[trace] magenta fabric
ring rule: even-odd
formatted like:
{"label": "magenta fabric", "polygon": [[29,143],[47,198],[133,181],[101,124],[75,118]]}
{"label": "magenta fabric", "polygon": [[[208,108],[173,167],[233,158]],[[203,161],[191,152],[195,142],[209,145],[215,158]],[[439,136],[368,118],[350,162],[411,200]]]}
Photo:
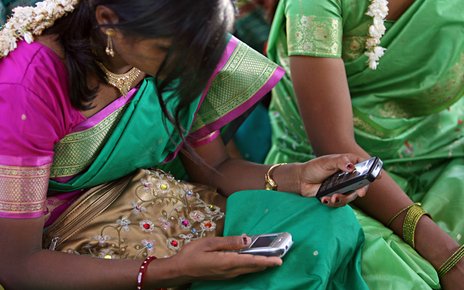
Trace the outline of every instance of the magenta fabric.
{"label": "magenta fabric", "polygon": [[67,72],[63,63],[57,55],[50,49],[38,43],[27,44],[19,41],[17,49],[11,52],[9,56],[0,60],[0,145],[0,164],[11,166],[37,166],[52,163],[54,144],[67,134],[76,125],[85,119],[77,110],[72,107],[68,97]]}
{"label": "magenta fabric", "polygon": [[130,102],[133,97],[139,88],[134,87],[125,95],[120,97],[109,104],[101,110],[82,122],[77,125],[77,126],[73,128],[71,133],[82,131],[91,128],[97,124],[102,121],[112,113],[125,105]]}
{"label": "magenta fabric", "polygon": [[[31,43],[19,42],[17,48],[7,57],[0,59],[0,165],[6,168],[10,166],[24,167],[39,167],[53,162],[54,148],[55,144],[69,133],[80,131],[90,128],[130,101],[137,89],[133,89],[125,96],[119,98],[88,119],[83,116],[80,111],[72,107],[68,95],[67,70],[61,59],[49,48],[37,42]],[[69,203],[76,199],[81,192],[74,192],[70,193],[54,193],[46,200],[43,212],[13,214],[0,211],[0,217],[9,218],[34,218],[46,214],[48,218],[47,224],[53,222],[56,217],[68,207]],[[0,187],[8,188],[9,179],[0,177]],[[44,199],[48,192],[43,192]],[[48,179],[42,182],[48,183]]]}
{"label": "magenta fabric", "polygon": [[[104,119],[113,112],[130,102],[138,88],[132,89],[127,95],[119,98],[88,119],[83,116],[80,111],[72,107],[68,95],[68,82],[67,70],[61,59],[49,48],[37,42],[30,44],[19,42],[17,49],[11,52],[9,56],[0,60],[0,167],[16,166],[21,168],[49,165],[53,162],[54,148],[55,144],[68,134],[88,129],[94,126]],[[219,129],[248,109],[273,87],[283,74],[283,70],[279,67],[270,80],[256,95],[226,116],[188,136],[189,141],[199,146],[210,142],[219,136]],[[47,214],[49,225],[74,200],[79,196],[80,192],[60,193],[48,192],[48,198],[46,202],[47,191],[45,186],[42,194],[46,205],[43,210],[42,214],[20,215],[16,216],[2,212],[1,201],[12,196],[0,195],[0,217],[17,218],[30,218]],[[227,47],[201,98],[205,98],[212,81],[227,62],[239,42],[236,38],[232,38]],[[5,178],[6,184],[5,188],[14,184]],[[3,184],[0,175],[0,190]],[[175,156],[178,150],[170,155]],[[48,178],[44,181],[48,184]],[[37,200],[37,193],[34,193]]]}
{"label": "magenta fabric", "polygon": [[203,127],[192,133],[188,137],[192,140],[201,139],[215,131],[220,129],[241,115],[262,99],[274,86],[278,83],[285,73],[284,69],[278,66],[274,73],[266,84],[253,96],[234,110],[225,115],[221,118]]}
{"label": "magenta fabric", "polygon": [[[3,174],[0,178],[0,186],[2,190],[0,194],[0,217],[13,218],[33,218],[41,216],[47,211],[46,202],[49,168],[53,160],[54,145],[76,124],[83,120],[83,116],[72,107],[68,99],[67,72],[65,66],[56,54],[48,48],[38,43],[27,44],[19,41],[17,49],[11,52],[10,56],[0,59],[0,166],[3,170]],[[46,168],[47,174],[33,169]]]}

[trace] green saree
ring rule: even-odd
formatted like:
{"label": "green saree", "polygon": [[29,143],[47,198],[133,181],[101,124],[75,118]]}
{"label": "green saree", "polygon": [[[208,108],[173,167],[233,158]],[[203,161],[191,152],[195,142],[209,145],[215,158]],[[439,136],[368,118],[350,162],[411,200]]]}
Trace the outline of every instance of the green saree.
{"label": "green saree", "polygon": [[[228,204],[225,231],[226,235],[266,233],[280,231],[289,231],[295,236],[295,248],[287,255],[284,267],[238,278],[233,281],[218,282],[213,285],[199,284],[194,287],[223,289],[232,285],[236,289],[266,289],[299,288],[302,284],[315,289],[325,289],[328,284],[333,289],[366,289],[360,274],[360,248],[365,238],[351,208],[330,209],[320,204],[317,200],[304,198],[293,194],[257,190],[235,193]],[[163,120],[152,77],[143,81],[132,100],[90,129],[69,134],[56,145],[51,175],[56,180],[50,180],[49,187],[55,194],[90,188],[96,185],[104,184],[131,174],[139,168],[160,168],[173,170],[173,162],[182,145],[181,139],[174,134],[173,127]],[[284,73],[282,69],[235,38],[231,38],[222,59],[204,94],[198,97],[183,114],[182,125],[188,132],[187,139],[199,143],[206,141],[215,133],[257,102],[276,84]],[[201,220],[201,213],[194,211],[184,215],[179,221],[154,219],[146,222],[147,229],[180,226],[182,239],[166,237],[168,248],[177,250],[195,234],[194,228],[186,227],[196,219]],[[142,179],[142,185],[155,189],[155,196],[170,188],[165,184],[154,184]],[[180,212],[179,208],[171,207],[167,201],[156,206],[160,212]],[[172,110],[176,105],[176,98],[170,99],[169,92],[161,96],[168,101],[168,109]],[[120,226],[128,227],[135,223],[122,216],[118,221]],[[284,278],[293,272],[292,284]],[[60,177],[73,176],[64,183]],[[320,225],[316,220],[324,220],[325,227]],[[166,247],[159,242],[150,245]],[[207,212],[209,207],[218,208],[212,205],[203,207]],[[133,209],[141,211],[141,206]]]}
{"label": "green saree", "polygon": [[[367,58],[364,54],[367,31],[373,19],[365,14],[370,1],[348,1],[326,0],[320,1],[280,0],[271,31],[268,55],[289,72],[288,56],[303,55],[316,57],[343,58],[352,100],[356,141],[368,152],[382,159],[388,172],[414,201],[421,203],[439,225],[460,243],[464,229],[462,214],[464,206],[464,124],[464,84],[464,40],[456,35],[464,35],[464,1],[416,0],[398,20],[385,22],[387,29],[380,45],[387,49],[376,71],[367,67]],[[387,228],[361,213],[356,212],[367,237],[363,252],[363,275],[371,289],[438,289],[440,285],[434,268]],[[300,117],[290,77],[288,73],[275,88],[270,113],[273,130],[273,145],[266,159],[266,163],[305,161],[314,157]]]}

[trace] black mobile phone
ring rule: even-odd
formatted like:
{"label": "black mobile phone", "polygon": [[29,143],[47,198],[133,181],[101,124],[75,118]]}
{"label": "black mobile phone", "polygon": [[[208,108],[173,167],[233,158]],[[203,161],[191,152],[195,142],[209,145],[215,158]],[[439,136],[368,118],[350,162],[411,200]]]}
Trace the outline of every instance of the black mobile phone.
{"label": "black mobile phone", "polygon": [[356,164],[354,172],[338,172],[330,176],[325,180],[323,182],[316,195],[317,198],[320,199],[325,196],[329,196],[336,193],[345,194],[349,194],[358,189],[367,185],[375,180],[379,175],[383,166],[383,162],[377,157],[372,157],[372,158]]}
{"label": "black mobile phone", "polygon": [[257,235],[251,236],[252,241],[249,247],[237,251],[242,254],[249,254],[267,256],[274,256],[283,257],[288,251],[291,247],[293,243],[292,237],[290,233],[284,232],[280,233],[276,233]]}

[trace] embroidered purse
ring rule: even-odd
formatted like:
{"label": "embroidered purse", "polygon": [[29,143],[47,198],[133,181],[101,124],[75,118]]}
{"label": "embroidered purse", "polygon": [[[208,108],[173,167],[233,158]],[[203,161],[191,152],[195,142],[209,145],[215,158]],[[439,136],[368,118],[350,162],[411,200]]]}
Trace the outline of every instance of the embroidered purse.
{"label": "embroidered purse", "polygon": [[75,202],[51,225],[44,232],[43,248],[71,253],[110,259],[127,259],[144,258],[150,254],[160,258],[173,255],[180,250],[184,244],[196,239],[222,233],[225,199],[213,189],[205,186],[197,185],[175,180],[173,176],[158,170],[139,170],[133,175],[105,184],[90,189]]}

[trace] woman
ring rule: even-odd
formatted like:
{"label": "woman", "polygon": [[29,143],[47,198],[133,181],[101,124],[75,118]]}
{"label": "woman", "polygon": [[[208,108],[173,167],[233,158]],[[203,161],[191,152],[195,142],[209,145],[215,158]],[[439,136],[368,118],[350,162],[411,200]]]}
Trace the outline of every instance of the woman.
{"label": "woman", "polygon": [[[273,146],[267,158],[267,163],[303,161],[317,155],[341,152],[352,152],[365,157],[378,156],[384,161],[386,172],[382,180],[371,186],[367,198],[354,202],[367,216],[358,211],[358,216],[366,235],[366,242],[363,252],[363,275],[371,289],[422,289],[435,288],[458,289],[464,284],[464,262],[456,257],[457,264],[446,272],[443,267],[438,280],[436,271],[459,247],[464,227],[462,220],[464,180],[460,177],[464,172],[463,104],[464,44],[462,39],[454,36],[464,34],[463,1],[396,1],[334,1],[330,0],[314,1],[281,0],[278,4],[271,33],[268,53],[270,58],[286,68],[289,73],[275,88],[270,113],[273,129]],[[420,202],[436,223],[426,216],[404,193],[416,202]],[[404,218],[415,211],[422,214],[416,221]],[[417,226],[415,231],[403,233],[403,225]],[[407,240],[423,258],[390,231]]]}
{"label": "woman", "polygon": [[[332,155],[306,163],[266,166],[231,159],[227,156],[219,130],[254,104],[275,85],[283,73],[280,68],[235,39],[224,36],[230,23],[232,7],[229,1],[197,1],[192,6],[190,0],[127,1],[123,0],[48,0],[31,7],[16,9],[0,34],[0,144],[0,248],[0,283],[7,289],[146,289],[177,286],[200,280],[221,280],[282,265],[278,270],[243,276],[243,280],[222,283],[224,287],[248,288],[297,287],[304,284],[316,288],[365,288],[359,269],[359,250],[364,237],[350,208],[342,206],[366,192],[361,190],[348,196],[335,195],[326,208],[317,200],[275,190],[298,193],[306,197],[314,196],[321,181],[338,170],[352,171],[358,159],[351,155]],[[249,234],[271,233],[275,231],[288,231],[293,235],[294,244],[283,265],[281,258],[244,255],[234,252],[251,244]],[[179,154],[191,181],[208,185],[226,196],[236,192],[228,201],[224,233],[231,237],[213,237],[221,228],[223,212],[219,205],[220,196],[208,188],[179,181],[158,169],[139,170],[145,168],[173,168]],[[112,214],[115,222],[99,224],[101,218]],[[296,274],[289,282],[286,278],[292,273]],[[41,237],[46,227],[44,245]]]}

